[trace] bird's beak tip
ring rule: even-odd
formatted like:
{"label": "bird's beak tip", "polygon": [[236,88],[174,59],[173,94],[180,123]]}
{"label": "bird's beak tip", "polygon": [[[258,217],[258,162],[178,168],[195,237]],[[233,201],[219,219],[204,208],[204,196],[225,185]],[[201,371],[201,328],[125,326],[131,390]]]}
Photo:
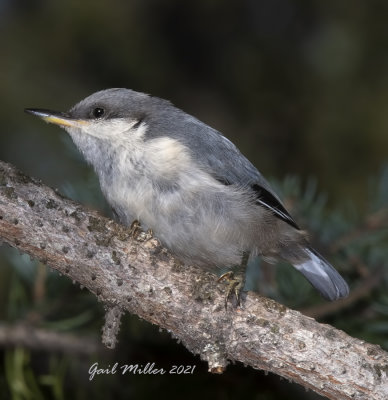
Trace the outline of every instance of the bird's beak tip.
{"label": "bird's beak tip", "polygon": [[29,114],[34,115],[42,119],[46,122],[55,124],[64,127],[74,127],[79,125],[81,121],[70,118],[67,114],[60,112],[42,109],[29,108],[25,108],[24,111]]}
{"label": "bird's beak tip", "polygon": [[41,112],[40,111],[42,110],[31,108],[25,108],[24,111],[25,113],[33,115],[41,116]]}

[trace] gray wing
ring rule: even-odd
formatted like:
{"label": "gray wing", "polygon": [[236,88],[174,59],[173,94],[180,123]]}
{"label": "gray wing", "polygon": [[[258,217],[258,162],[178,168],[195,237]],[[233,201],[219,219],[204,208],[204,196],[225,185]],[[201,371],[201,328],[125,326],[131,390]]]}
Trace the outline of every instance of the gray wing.
{"label": "gray wing", "polygon": [[269,210],[275,215],[295,228],[299,228],[267,181],[260,173],[241,153],[236,146],[216,130],[165,101],[157,98],[153,98],[154,112],[148,115],[153,128],[147,131],[146,138],[150,139],[159,136],[167,136],[178,140],[186,146],[192,153],[193,158],[218,181],[226,185],[237,185],[243,187],[249,187],[256,194],[256,203]]}
{"label": "gray wing", "polygon": [[226,185],[231,185],[235,184],[245,187],[250,187],[256,195],[258,205],[268,209],[281,219],[297,229],[299,228],[267,181],[261,174],[237,148],[234,144],[217,131],[197,120],[193,118],[193,131],[188,135],[186,134],[184,140],[186,145],[193,151],[195,150],[195,158],[212,176],[220,182]]}

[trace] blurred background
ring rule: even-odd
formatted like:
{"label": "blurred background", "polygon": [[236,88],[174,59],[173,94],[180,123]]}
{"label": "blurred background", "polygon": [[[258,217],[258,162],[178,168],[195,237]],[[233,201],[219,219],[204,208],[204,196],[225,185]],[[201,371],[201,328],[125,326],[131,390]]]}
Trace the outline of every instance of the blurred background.
{"label": "blurred background", "polygon": [[[282,264],[274,268],[257,261],[249,273],[248,286],[289,306],[301,310],[354,336],[379,344],[388,350],[388,238],[387,234],[388,172],[388,3],[382,0],[343,2],[334,1],[250,0],[229,1],[213,0],[144,0],[114,1],[0,0],[0,159],[9,162],[73,199],[109,215],[109,209],[103,199],[94,173],[85,163],[64,131],[24,114],[23,107],[37,107],[63,111],[95,91],[111,87],[125,87],[168,99],[177,106],[222,132],[271,180],[301,226],[310,230],[314,243],[336,266],[351,285],[352,293],[347,303],[326,304],[292,268]],[[149,398],[158,390],[158,397],[196,399],[200,397],[225,399],[247,396],[254,399],[322,399],[299,386],[239,365],[231,365],[223,376],[208,375],[206,365],[165,333],[133,316],[124,317],[117,351],[104,351],[98,341],[103,321],[103,308],[93,296],[51,270],[3,245],[0,249],[0,351],[0,398],[26,399]],[[174,365],[196,365],[193,375],[151,376],[116,375],[98,376],[89,382],[88,369],[95,361],[104,369],[115,363],[145,365],[148,361],[167,369]],[[8,346],[6,340],[17,328],[30,337],[38,332],[53,335],[55,345]]]}

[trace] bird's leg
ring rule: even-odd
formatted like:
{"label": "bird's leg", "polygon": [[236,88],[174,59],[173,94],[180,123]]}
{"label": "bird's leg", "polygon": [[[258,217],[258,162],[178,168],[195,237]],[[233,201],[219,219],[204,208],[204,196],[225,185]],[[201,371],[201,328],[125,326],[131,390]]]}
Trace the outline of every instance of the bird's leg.
{"label": "bird's leg", "polygon": [[135,238],[142,232],[141,227],[141,225],[139,221],[138,220],[134,220],[131,224],[130,229],[129,231],[131,235]]}
{"label": "bird's leg", "polygon": [[236,301],[236,305],[240,307],[241,301],[241,294],[243,289],[245,285],[245,278],[247,266],[249,258],[249,252],[243,252],[242,260],[237,272],[229,271],[223,274],[218,278],[218,282],[224,281],[224,280],[228,281],[228,285],[227,292],[225,299],[225,307],[227,310],[227,304],[229,299],[232,294],[234,294]]}
{"label": "bird's leg", "polygon": [[129,231],[129,232],[133,237],[134,239],[142,241],[147,241],[153,238],[153,231],[150,227],[145,233],[141,228],[141,224],[138,220],[134,220],[131,225]]}

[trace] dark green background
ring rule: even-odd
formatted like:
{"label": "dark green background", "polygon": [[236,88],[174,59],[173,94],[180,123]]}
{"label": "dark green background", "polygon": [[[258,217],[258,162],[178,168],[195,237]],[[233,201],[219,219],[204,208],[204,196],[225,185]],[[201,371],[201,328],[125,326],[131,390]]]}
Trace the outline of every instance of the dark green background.
{"label": "dark green background", "polygon": [[[317,191],[327,194],[326,209],[343,209],[362,218],[369,210],[371,182],[377,179],[388,159],[388,3],[382,0],[362,1],[221,0],[171,1],[144,0],[126,1],[109,1],[1,0],[0,5],[0,159],[11,163],[76,200],[107,213],[108,209],[99,192],[97,180],[64,132],[23,113],[23,107],[38,107],[64,111],[92,92],[111,87],[127,87],[168,99],[176,105],[224,133],[268,177],[282,182],[287,175],[299,175],[302,188],[313,176]],[[88,382],[86,372],[91,360],[66,360],[62,391],[66,396],[104,398],[110,393],[118,398],[149,398],[156,391],[167,398],[199,398],[225,399],[246,396],[255,399],[319,398],[300,388],[259,372],[233,366],[221,377],[208,375],[204,364],[189,355],[183,347],[176,345],[165,335],[132,317],[126,317],[116,360],[125,363],[143,363],[154,361],[167,367],[175,363],[198,364],[196,373],[189,377],[96,378],[92,384]],[[98,334],[103,310],[91,297],[55,274],[48,274],[44,299],[36,306],[31,289],[36,279],[36,264],[3,247],[0,263],[1,294],[0,315],[3,320],[14,321],[28,318],[31,312],[41,313],[43,326],[79,315],[87,315],[83,322],[68,326],[67,330],[87,334]],[[345,315],[340,313],[328,321],[354,335],[364,336],[358,309],[354,308]],[[42,374],[58,374],[49,365],[52,359],[61,360],[60,356],[32,353],[26,368],[39,380]],[[3,377],[0,382],[9,396],[11,378]],[[44,397],[54,396],[50,386],[42,388]],[[309,306],[308,297],[306,302],[287,303],[292,306]],[[48,306],[54,298],[58,308]]]}

